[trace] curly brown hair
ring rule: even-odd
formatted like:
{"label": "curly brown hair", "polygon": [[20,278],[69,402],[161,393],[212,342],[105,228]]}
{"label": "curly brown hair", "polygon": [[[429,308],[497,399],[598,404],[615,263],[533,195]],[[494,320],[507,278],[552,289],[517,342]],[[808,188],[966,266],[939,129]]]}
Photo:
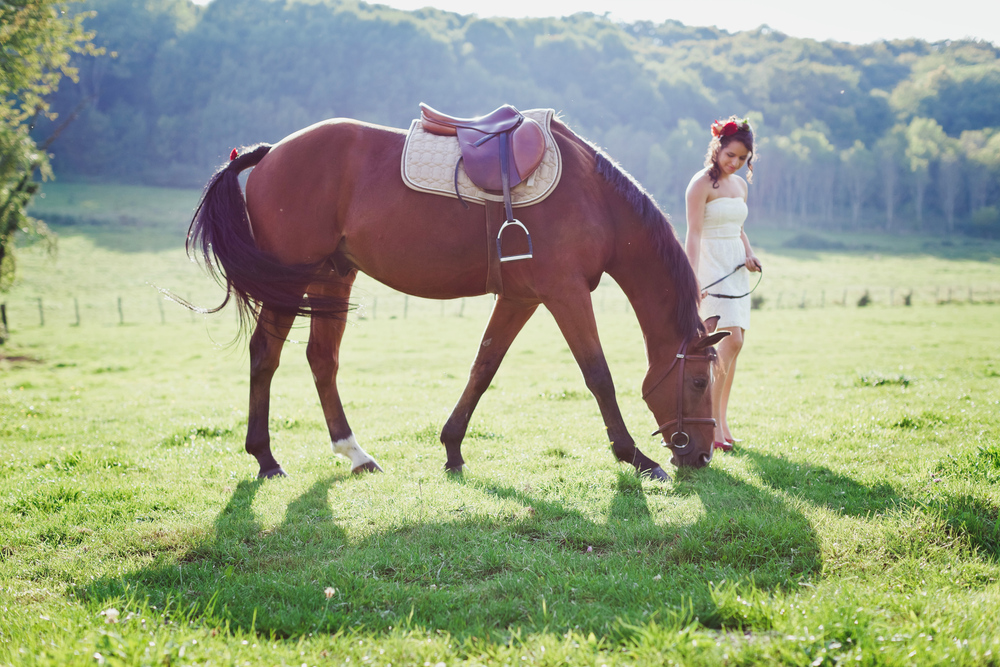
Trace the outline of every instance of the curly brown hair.
{"label": "curly brown hair", "polygon": [[726,121],[716,120],[712,126],[713,137],[709,144],[705,159],[704,166],[710,167],[708,174],[713,183],[713,188],[719,188],[718,179],[721,173],[717,159],[720,152],[723,148],[733,141],[738,141],[746,147],[749,153],[746,165],[748,169],[747,182],[752,183],[753,170],[754,144],[753,130],[747,119],[732,115]]}

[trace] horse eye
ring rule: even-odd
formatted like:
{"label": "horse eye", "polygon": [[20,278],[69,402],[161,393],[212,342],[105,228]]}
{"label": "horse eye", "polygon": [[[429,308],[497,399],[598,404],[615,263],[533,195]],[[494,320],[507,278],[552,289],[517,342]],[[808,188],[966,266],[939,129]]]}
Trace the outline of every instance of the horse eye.
{"label": "horse eye", "polygon": [[708,379],[703,377],[698,377],[693,380],[694,387],[700,391],[704,391],[708,386]]}

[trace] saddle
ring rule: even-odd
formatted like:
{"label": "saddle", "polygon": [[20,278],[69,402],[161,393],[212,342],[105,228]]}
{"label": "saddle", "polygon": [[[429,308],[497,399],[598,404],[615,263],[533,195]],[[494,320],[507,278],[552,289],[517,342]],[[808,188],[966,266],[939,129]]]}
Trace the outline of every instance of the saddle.
{"label": "saddle", "polygon": [[[526,227],[513,216],[510,189],[528,178],[542,162],[546,147],[545,135],[538,123],[524,116],[512,106],[505,105],[486,115],[472,118],[459,118],[439,112],[421,102],[421,126],[428,133],[457,137],[462,154],[455,168],[455,187],[459,200],[467,206],[458,191],[458,170],[461,165],[471,181],[485,191],[502,191],[506,218],[496,237],[497,253],[501,262],[532,258],[532,249],[530,235]],[[501,247],[501,235],[511,225],[519,227],[527,237],[529,251],[525,254],[504,256]]]}

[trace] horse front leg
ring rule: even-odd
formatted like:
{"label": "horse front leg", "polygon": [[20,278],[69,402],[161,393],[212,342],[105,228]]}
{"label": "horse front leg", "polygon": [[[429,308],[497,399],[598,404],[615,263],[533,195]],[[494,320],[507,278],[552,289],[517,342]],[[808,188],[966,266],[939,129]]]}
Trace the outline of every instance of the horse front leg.
{"label": "horse front leg", "polygon": [[250,382],[248,423],[245,450],[256,458],[260,467],[258,478],[267,478],[287,475],[273,456],[270,447],[269,422],[269,404],[271,381],[278,367],[282,348],[294,319],[294,315],[281,315],[263,308],[258,316],[257,324],[249,342],[250,360]]}
{"label": "horse front leg", "polygon": [[627,430],[617,402],[615,389],[608,365],[600,343],[589,291],[556,302],[546,303],[569,346],[583,374],[586,385],[596,398],[614,454],[619,461],[626,462],[634,466],[638,474],[663,481],[670,478],[659,464],[642,453]]}
{"label": "horse front leg", "polygon": [[464,461],[461,452],[461,444],[466,434],[471,417],[480,399],[489,386],[503,358],[517,335],[537,308],[537,304],[516,303],[499,295],[496,301],[472,366],[466,387],[441,432],[440,440],[446,449],[447,459],[445,467],[449,472],[462,472]]}
{"label": "horse front leg", "polygon": [[[339,351],[347,322],[345,317],[313,317],[311,321],[310,337],[307,347],[307,358],[311,368],[329,432],[334,453],[350,459],[353,473],[372,472],[382,472],[382,468],[359,444],[346,418],[336,381],[339,368]],[[357,272],[353,271],[336,286],[325,286],[316,291],[324,296],[341,300],[347,304]]]}

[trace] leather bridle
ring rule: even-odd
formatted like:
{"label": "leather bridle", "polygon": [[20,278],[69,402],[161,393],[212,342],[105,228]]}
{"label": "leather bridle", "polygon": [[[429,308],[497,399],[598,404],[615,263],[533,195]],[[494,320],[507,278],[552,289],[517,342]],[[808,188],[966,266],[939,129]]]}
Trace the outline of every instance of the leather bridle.
{"label": "leather bridle", "polygon": [[672,432],[669,439],[664,439],[664,446],[669,446],[675,454],[682,453],[691,445],[691,439],[684,429],[685,423],[692,424],[708,424],[715,427],[717,421],[713,418],[685,418],[683,413],[684,381],[684,370],[687,360],[712,361],[712,356],[707,352],[700,355],[691,355],[687,354],[689,339],[685,339],[668,369],[643,395],[644,400],[670,375],[674,368],[679,366],[677,401],[677,418],[661,425],[650,435],[665,434],[676,424],[676,430]]}

